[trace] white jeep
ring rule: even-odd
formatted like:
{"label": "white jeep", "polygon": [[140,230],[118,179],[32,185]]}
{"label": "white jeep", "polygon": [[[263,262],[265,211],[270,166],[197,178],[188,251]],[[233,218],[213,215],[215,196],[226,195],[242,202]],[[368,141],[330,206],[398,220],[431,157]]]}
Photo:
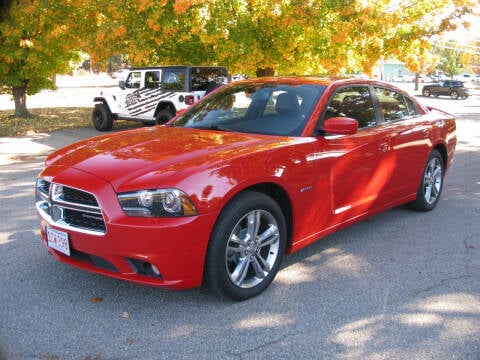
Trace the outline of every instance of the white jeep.
{"label": "white jeep", "polygon": [[130,69],[125,81],[119,81],[119,88],[111,92],[103,91],[94,98],[94,108],[92,118],[95,129],[106,132],[112,128],[114,120],[119,119],[141,121],[145,124],[163,124],[175,116],[176,112],[186,108],[193,104],[212,90],[228,82],[229,78],[227,69],[223,67],[195,66],[163,66],[159,67],[137,68]]}

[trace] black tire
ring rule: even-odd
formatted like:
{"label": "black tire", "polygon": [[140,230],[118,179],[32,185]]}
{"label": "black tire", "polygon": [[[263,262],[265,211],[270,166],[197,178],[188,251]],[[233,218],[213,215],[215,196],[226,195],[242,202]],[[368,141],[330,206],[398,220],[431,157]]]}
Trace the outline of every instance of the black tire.
{"label": "black tire", "polygon": [[431,95],[431,91],[428,89],[423,89],[422,94],[424,95],[422,96],[429,97]]}
{"label": "black tire", "polygon": [[94,128],[99,131],[108,131],[112,129],[113,125],[113,118],[110,112],[104,104],[95,104],[95,106],[92,115],[92,119]]}
{"label": "black tire", "polygon": [[274,200],[265,194],[252,191],[245,191],[233,199],[220,214],[211,236],[206,258],[205,275],[206,282],[214,293],[223,297],[238,301],[246,300],[259,294],[267,288],[274,278],[279,269],[285,251],[286,241],[286,222],[280,207]]}
{"label": "black tire", "polygon": [[417,193],[417,199],[407,204],[411,209],[424,212],[432,210],[436,206],[439,201],[443,187],[444,171],[444,162],[440,153],[436,150],[432,150],[428,158],[425,166]]}
{"label": "black tire", "polygon": [[450,93],[450,97],[453,99],[458,99],[459,97],[459,95],[457,91],[453,90]]}
{"label": "black tire", "polygon": [[164,124],[174,117],[174,114],[168,109],[162,109],[164,110],[160,110],[156,116],[155,121],[155,125],[159,125]]}

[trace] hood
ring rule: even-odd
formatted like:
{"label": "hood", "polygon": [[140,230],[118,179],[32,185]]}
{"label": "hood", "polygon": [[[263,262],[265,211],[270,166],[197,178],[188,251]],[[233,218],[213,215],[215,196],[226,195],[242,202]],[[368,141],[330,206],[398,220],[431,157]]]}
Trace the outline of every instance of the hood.
{"label": "hood", "polygon": [[[173,176],[185,170],[212,166],[212,164],[220,162],[270,147],[281,142],[289,142],[288,138],[271,136],[200,130],[196,129],[155,126],[105,135],[81,141],[59,150],[47,157],[46,166],[54,165],[73,168],[96,175],[112,184],[117,191],[128,184],[135,187],[144,186],[154,186]],[[155,185],[152,184],[152,175],[156,181]]]}

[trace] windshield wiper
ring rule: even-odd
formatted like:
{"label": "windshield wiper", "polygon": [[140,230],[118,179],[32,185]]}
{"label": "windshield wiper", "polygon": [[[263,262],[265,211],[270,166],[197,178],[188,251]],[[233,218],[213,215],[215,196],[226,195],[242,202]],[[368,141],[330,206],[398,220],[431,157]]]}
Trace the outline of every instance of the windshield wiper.
{"label": "windshield wiper", "polygon": [[191,128],[199,129],[210,130],[214,130],[232,132],[233,130],[231,129],[223,126],[217,125],[209,125],[207,126],[194,126]]}

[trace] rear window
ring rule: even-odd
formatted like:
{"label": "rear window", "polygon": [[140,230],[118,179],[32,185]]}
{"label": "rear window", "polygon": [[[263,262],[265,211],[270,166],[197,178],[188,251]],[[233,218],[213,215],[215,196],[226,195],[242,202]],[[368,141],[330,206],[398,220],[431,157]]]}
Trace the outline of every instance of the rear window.
{"label": "rear window", "polygon": [[185,74],[183,69],[168,69],[170,70],[165,70],[163,71],[162,80],[162,84],[164,89],[169,90],[183,90],[185,86]]}
{"label": "rear window", "polygon": [[381,88],[376,87],[375,90],[385,122],[389,122],[399,120],[408,117],[413,116],[417,114],[417,109],[413,101],[409,98],[400,93],[389,89]]}

